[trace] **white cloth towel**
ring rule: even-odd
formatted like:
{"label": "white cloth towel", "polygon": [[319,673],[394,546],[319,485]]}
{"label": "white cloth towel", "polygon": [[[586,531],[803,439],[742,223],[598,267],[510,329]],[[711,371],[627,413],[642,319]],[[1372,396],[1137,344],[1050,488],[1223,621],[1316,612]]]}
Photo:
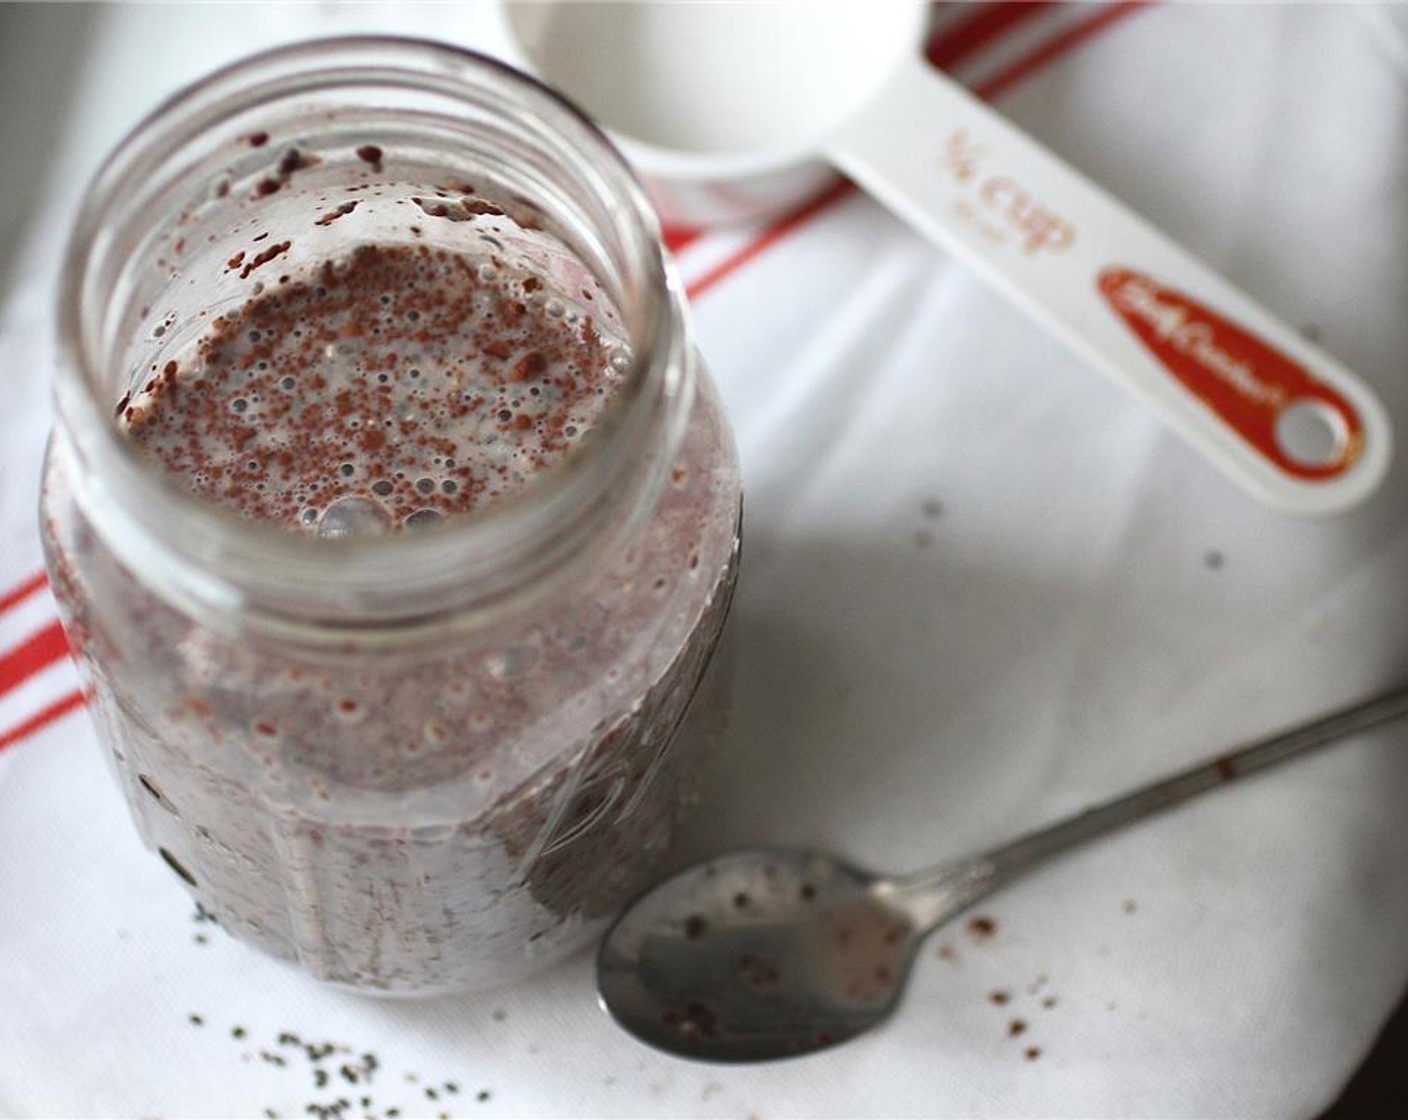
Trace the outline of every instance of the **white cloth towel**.
{"label": "white cloth towel", "polygon": [[[55,643],[34,523],[38,467],[49,420],[52,284],[77,189],[104,150],[158,97],[214,65],[264,45],[315,34],[380,27],[480,43],[478,7],[322,5],[102,7],[71,88],[72,118],[54,146],[47,190],[0,321],[0,1070],[0,1116],[304,1116],[346,1098],[345,1116],[800,1117],[1312,1117],[1327,1105],[1362,1058],[1408,978],[1408,726],[1390,727],[1212,796],[1074,855],[983,905],[996,931],[978,939],[961,922],[926,943],[899,1013],[874,1035],[819,1055],[759,1068],[678,1062],[627,1038],[596,1008],[587,954],[516,989],[430,1003],[383,1003],[328,990],[197,921],[179,882],[140,846]],[[1236,743],[1408,678],[1408,455],[1400,454],[1380,492],[1349,514],[1296,522],[1253,504],[1116,389],[863,195],[852,191],[785,227],[678,236],[699,338],[739,432],[748,494],[744,575],[731,625],[739,664],[735,719],[684,849],[691,854],[762,840],[823,844],[872,866],[901,870],[984,846]],[[1365,6],[1168,6],[1115,13],[1088,5],[1021,5],[1000,16],[964,5],[941,13],[936,55],[1011,117],[1330,350],[1375,387],[1408,442],[1408,48],[1401,11]],[[21,89],[0,112],[40,112]]]}

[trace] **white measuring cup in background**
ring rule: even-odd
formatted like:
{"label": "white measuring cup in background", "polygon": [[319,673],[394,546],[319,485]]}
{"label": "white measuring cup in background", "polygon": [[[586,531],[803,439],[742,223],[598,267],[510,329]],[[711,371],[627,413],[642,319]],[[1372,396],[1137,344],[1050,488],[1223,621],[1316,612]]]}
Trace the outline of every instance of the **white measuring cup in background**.
{"label": "white measuring cup in background", "polygon": [[1349,508],[1371,492],[1388,468],[1391,426],[1377,397],[1350,371],[920,57],[928,6],[908,3],[781,3],[503,3],[499,8],[506,57],[572,98],[610,132],[644,180],[666,221],[689,224],[751,219],[798,204],[824,187],[839,169],[928,238],[956,256],[1142,402],[1249,494],[1273,507],[1296,514],[1326,514]]}

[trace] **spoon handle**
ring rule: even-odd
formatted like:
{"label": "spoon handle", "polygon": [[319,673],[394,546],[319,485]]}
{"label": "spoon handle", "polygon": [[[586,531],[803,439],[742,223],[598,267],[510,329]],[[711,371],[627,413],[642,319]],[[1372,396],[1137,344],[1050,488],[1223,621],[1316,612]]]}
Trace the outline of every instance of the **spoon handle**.
{"label": "spoon handle", "polygon": [[1408,686],[1403,686],[1349,706],[1315,720],[1218,755],[1199,764],[1034,831],[980,855],[916,874],[897,884],[892,899],[906,909],[921,928],[932,927],[1014,879],[1066,850],[1241,778],[1328,745],[1353,734],[1408,715]]}

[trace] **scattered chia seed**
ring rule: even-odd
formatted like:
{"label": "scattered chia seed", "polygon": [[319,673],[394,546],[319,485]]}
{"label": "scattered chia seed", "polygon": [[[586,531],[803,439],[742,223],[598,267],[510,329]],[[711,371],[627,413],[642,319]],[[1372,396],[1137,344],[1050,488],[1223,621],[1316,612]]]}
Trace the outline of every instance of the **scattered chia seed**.
{"label": "scattered chia seed", "polygon": [[967,923],[967,931],[973,939],[980,942],[991,939],[997,931],[997,924],[995,920],[986,916],[981,915],[971,918]]}
{"label": "scattered chia seed", "polygon": [[[276,1035],[278,1046],[300,1048],[307,1061],[311,1089],[316,1093],[315,1099],[305,1102],[301,1113],[322,1120],[349,1120],[358,1115],[374,1120],[394,1120],[401,1116],[401,1108],[380,1106],[368,1087],[381,1063],[374,1051],[364,1051],[358,1054],[349,1047],[334,1041],[308,1042],[294,1031],[283,1031]],[[266,1049],[250,1049],[241,1054],[241,1061],[257,1060],[269,1065],[284,1068],[295,1066],[284,1054]],[[324,1095],[339,1078],[348,1084],[361,1086],[363,1094],[354,1100],[346,1096],[330,1099]],[[460,1089],[458,1082],[446,1080],[438,1087],[424,1086],[426,1099],[435,1101],[441,1093],[458,1094]],[[231,1037],[236,1040],[246,1039],[250,1033],[247,1027],[236,1025],[230,1028]],[[263,1111],[264,1120],[277,1120],[277,1112],[267,1106]],[[421,1079],[415,1072],[403,1074],[407,1082],[418,1083]],[[333,1054],[347,1056],[334,1064],[322,1064]],[[205,1020],[193,1012],[190,1020],[198,1025]]]}
{"label": "scattered chia seed", "polygon": [[188,1016],[190,1024],[197,1026],[201,1026],[204,1022],[203,1017],[198,1014],[192,1013]]}
{"label": "scattered chia seed", "polygon": [[491,1097],[490,1091],[486,1089],[480,1089],[476,1095],[476,1100],[481,1103],[488,1101]]}

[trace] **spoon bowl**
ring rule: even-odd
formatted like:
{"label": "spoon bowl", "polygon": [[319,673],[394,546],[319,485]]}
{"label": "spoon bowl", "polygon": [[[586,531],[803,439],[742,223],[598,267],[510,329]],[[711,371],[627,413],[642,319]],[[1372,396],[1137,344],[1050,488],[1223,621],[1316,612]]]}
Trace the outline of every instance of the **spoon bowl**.
{"label": "spoon bowl", "polygon": [[758,847],[725,854],[688,867],[639,897],[607,931],[596,962],[601,1004],[627,1031],[658,1049],[693,1059],[720,1062],[762,1061],[808,1054],[847,1041],[882,1023],[894,1011],[923,938],[983,897],[1069,849],[1197,796],[1408,713],[1408,687],[1402,687],[1226,753],[976,855],[947,862],[907,876],[885,879],[824,853],[783,847]]}
{"label": "spoon bowl", "polygon": [[604,1006],[628,1031],[680,1056],[713,1061],[746,1061],[794,1056],[845,1041],[870,1029],[889,1015],[898,1000],[920,940],[910,914],[885,898],[877,877],[820,852],[764,846],[722,856],[685,869],[631,907],[603,942],[598,961],[599,990]]}

